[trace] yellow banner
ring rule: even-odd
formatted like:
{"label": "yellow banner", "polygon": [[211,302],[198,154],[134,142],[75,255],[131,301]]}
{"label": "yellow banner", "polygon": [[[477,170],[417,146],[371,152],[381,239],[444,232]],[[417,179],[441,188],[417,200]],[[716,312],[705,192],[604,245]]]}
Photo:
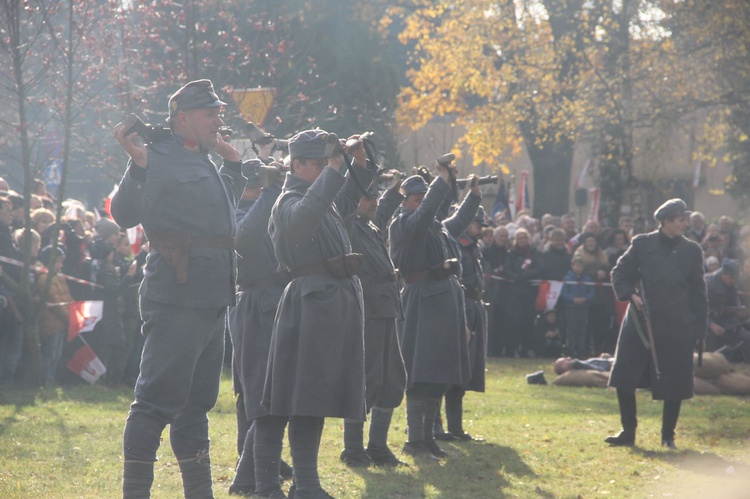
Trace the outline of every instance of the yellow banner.
{"label": "yellow banner", "polygon": [[245,121],[252,122],[258,126],[262,125],[270,108],[271,108],[276,92],[276,88],[256,88],[254,89],[236,89],[232,91],[232,97],[239,109]]}

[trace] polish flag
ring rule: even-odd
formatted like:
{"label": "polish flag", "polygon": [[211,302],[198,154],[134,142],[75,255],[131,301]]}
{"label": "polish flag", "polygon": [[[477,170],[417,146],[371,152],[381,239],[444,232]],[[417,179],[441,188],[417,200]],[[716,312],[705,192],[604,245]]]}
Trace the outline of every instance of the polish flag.
{"label": "polish flag", "polygon": [[111,202],[113,197],[117,191],[118,190],[118,186],[119,185],[115,184],[112,191],[108,194],[104,201],[104,210],[110,219],[112,219],[113,218],[111,214]]}
{"label": "polish flag", "polygon": [[93,330],[97,322],[102,318],[103,312],[103,301],[80,301],[69,303],[69,318],[68,341],[70,341],[83,332],[88,332]]}
{"label": "polish flag", "polygon": [[598,224],[600,221],[600,188],[594,187],[588,190],[592,196],[592,202],[591,206],[590,219],[596,221]]}
{"label": "polish flag", "polygon": [[523,210],[528,210],[531,208],[531,204],[529,196],[528,186],[527,182],[529,172],[526,170],[522,170],[521,174],[521,178],[518,191],[518,196],[516,200],[516,213],[517,213]]}
{"label": "polish flag", "polygon": [[137,226],[127,229],[127,233],[131,247],[133,255],[137,255],[141,249],[143,238],[143,234],[144,232],[142,227],[139,223]]}
{"label": "polish flag", "polygon": [[536,309],[543,312],[554,309],[558,301],[563,285],[563,281],[549,281],[545,280],[540,283],[537,295],[536,302]]}
{"label": "polish flag", "polygon": [[83,346],[77,350],[68,363],[67,366],[71,371],[77,374],[86,381],[92,384],[96,382],[102,375],[106,373],[106,367],[96,355],[93,349],[84,341]]}

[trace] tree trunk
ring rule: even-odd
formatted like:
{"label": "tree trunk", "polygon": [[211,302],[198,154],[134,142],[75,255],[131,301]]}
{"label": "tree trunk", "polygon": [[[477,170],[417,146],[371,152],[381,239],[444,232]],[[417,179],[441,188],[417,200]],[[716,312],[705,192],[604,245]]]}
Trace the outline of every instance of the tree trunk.
{"label": "tree trunk", "polygon": [[526,140],[527,150],[533,166],[534,190],[532,197],[533,203],[533,214],[537,219],[546,213],[557,215],[568,213],[569,208],[570,183],[574,149],[574,141],[564,140],[554,143],[543,143],[541,147],[534,146],[532,142]]}

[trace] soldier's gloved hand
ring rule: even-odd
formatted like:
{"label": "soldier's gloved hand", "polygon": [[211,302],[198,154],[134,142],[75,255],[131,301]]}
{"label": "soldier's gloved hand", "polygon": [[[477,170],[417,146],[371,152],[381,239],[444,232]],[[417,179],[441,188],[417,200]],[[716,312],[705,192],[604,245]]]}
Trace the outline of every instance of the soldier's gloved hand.
{"label": "soldier's gloved hand", "polygon": [[340,172],[342,168],[345,163],[344,155],[340,153],[336,153],[328,159],[328,165]]}
{"label": "soldier's gloved hand", "polygon": [[275,141],[271,141],[263,145],[257,144],[256,145],[258,148],[258,155],[259,159],[265,163],[268,161],[275,146]]}
{"label": "soldier's gloved hand", "polygon": [[121,146],[130,157],[135,165],[144,169],[147,167],[147,150],[146,145],[136,132],[131,133],[126,138],[124,124],[121,122],[116,124],[113,130],[113,134],[115,138]]}
{"label": "soldier's gloved hand", "polygon": [[366,168],[366,152],[364,146],[364,141],[360,139],[360,134],[356,134],[349,137],[346,142],[347,153],[352,156],[355,163],[362,168]]}
{"label": "soldier's gloved hand", "polygon": [[400,171],[393,169],[388,172],[392,176],[388,183],[387,188],[388,190],[395,189],[399,189],[401,185],[402,181],[402,175]]}
{"label": "soldier's gloved hand", "polygon": [[435,166],[437,171],[439,175],[444,181],[450,185],[453,177],[455,179],[455,165],[451,164],[446,164],[435,161]]}
{"label": "soldier's gloved hand", "polygon": [[221,134],[217,132],[217,144],[213,150],[222,157],[225,161],[236,162],[241,162],[241,157],[239,151],[232,145],[224,140],[224,138]]}
{"label": "soldier's gloved hand", "polygon": [[479,178],[476,174],[470,174],[467,178],[469,184],[471,189],[471,194],[478,195],[480,194],[479,183],[478,184]]}

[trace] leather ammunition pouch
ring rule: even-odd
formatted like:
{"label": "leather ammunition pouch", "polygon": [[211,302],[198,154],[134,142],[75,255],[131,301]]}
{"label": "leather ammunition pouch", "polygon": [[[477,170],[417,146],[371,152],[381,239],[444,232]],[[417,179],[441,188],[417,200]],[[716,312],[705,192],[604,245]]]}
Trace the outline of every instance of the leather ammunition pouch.
{"label": "leather ammunition pouch", "polygon": [[317,262],[296,267],[291,269],[290,272],[292,279],[304,276],[320,274],[328,274],[334,277],[339,278],[350,277],[358,274],[361,270],[363,262],[363,255],[356,253],[350,253],[328,259],[322,262]]}
{"label": "leather ammunition pouch", "polygon": [[193,237],[191,233],[174,231],[163,231],[147,234],[152,250],[158,253],[175,271],[175,282],[181,285],[188,282],[188,271],[191,248],[212,248],[230,250],[235,250],[235,239],[231,237],[201,238]]}

